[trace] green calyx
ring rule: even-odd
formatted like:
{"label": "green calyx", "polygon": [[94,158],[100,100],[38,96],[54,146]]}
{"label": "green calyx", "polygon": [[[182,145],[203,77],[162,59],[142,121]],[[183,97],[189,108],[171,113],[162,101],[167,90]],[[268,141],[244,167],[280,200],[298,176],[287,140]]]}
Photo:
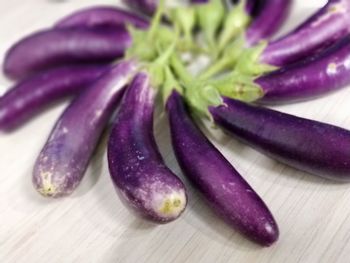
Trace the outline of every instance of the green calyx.
{"label": "green calyx", "polygon": [[245,9],[246,5],[246,0],[243,0],[229,12],[225,19],[224,23],[223,28],[219,36],[219,40],[218,44],[219,46],[219,50],[223,50],[229,42],[244,31],[251,21],[250,17],[247,13]]}
{"label": "green calyx", "polygon": [[264,94],[262,89],[258,85],[254,83],[254,78],[250,76],[237,73],[232,73],[219,79],[213,80],[209,83],[216,88],[221,95],[231,98],[239,100],[248,102],[252,102],[262,98]]}
{"label": "green calyx", "polygon": [[195,114],[201,117],[206,117],[212,120],[212,117],[209,111],[209,106],[218,106],[223,104],[223,100],[218,90],[214,86],[204,83],[198,82],[200,83],[196,82],[186,88],[185,89],[185,98],[187,102],[193,110]]}
{"label": "green calyx", "polygon": [[151,23],[150,27],[147,31],[134,28],[133,26],[128,26],[128,30],[130,34],[133,41],[131,47],[127,49],[126,58],[137,58],[142,61],[149,62],[157,59],[159,54],[158,49],[159,45],[166,46],[170,45],[176,41],[175,35],[171,29],[161,24],[162,15],[164,14],[164,0],[159,1],[159,6],[155,15]]}
{"label": "green calyx", "polygon": [[[227,18],[223,21],[225,10],[221,0],[213,0],[205,4],[200,4],[187,7],[178,7],[165,11],[164,0],[160,0],[159,7],[147,32],[130,26],[129,31],[133,39],[133,43],[126,53],[127,58],[136,59],[140,62],[140,69],[146,70],[150,75],[152,82],[152,86],[159,90],[164,104],[166,103],[173,90],[177,90],[184,98],[194,113],[198,116],[212,119],[209,110],[210,106],[218,106],[223,104],[222,96],[249,102],[254,101],[264,96],[262,89],[254,83],[254,75],[275,69],[268,65],[263,65],[257,62],[267,43],[263,43],[258,46],[244,51],[246,44],[245,35],[243,31],[248,24],[250,19],[245,12],[245,0],[231,12],[227,13]],[[211,65],[196,77],[191,74],[182,59],[184,53],[194,55],[208,55],[211,60]],[[205,41],[202,45],[199,39],[196,34],[202,33]],[[162,23],[162,19],[165,15],[172,25]]]}
{"label": "green calyx", "polygon": [[242,36],[238,38],[226,47],[223,52],[221,56],[212,64],[207,68],[200,74],[200,78],[204,79],[208,79],[212,77],[221,72],[228,70],[233,69],[238,59],[242,52],[242,48],[245,44],[245,41],[243,35]]}
{"label": "green calyx", "polygon": [[193,110],[197,115],[207,117],[211,120],[211,116],[208,110],[209,106],[220,106],[223,102],[219,92],[215,87],[206,81],[202,81],[193,77],[187,71],[185,67],[182,62],[178,56],[173,56],[171,60],[171,66],[177,77],[178,77],[179,81],[184,88],[184,96],[187,102]]}
{"label": "green calyx", "polygon": [[216,35],[222,23],[225,16],[225,8],[221,0],[212,0],[205,4],[199,4],[195,7],[198,19],[198,23],[203,32],[206,43],[209,49],[212,53],[212,56],[215,57],[219,54],[216,45]]}
{"label": "green calyx", "polygon": [[194,8],[190,7],[177,7],[170,11],[170,16],[172,21],[179,30],[182,38],[179,42],[179,49],[186,51],[187,50],[192,50],[196,48],[196,44],[194,43],[193,36],[193,31],[196,24],[196,14]]}
{"label": "green calyx", "polygon": [[277,67],[271,65],[260,63],[259,60],[261,55],[265,49],[267,45],[267,41],[262,41],[259,45],[242,51],[242,53],[239,57],[238,59],[234,70],[239,73],[257,76],[277,69]]}
{"label": "green calyx", "polygon": [[182,93],[182,89],[181,85],[176,78],[173,73],[170,67],[168,65],[164,70],[164,83],[161,91],[162,93],[162,100],[164,105],[165,105],[167,101],[173,90],[177,90],[181,95]]}

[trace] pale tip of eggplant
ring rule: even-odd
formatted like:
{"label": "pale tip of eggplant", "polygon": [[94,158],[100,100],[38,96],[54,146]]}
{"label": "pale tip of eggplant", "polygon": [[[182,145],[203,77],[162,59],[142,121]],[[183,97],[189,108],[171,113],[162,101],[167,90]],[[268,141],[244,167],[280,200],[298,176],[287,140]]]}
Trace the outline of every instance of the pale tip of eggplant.
{"label": "pale tip of eggplant", "polygon": [[156,210],[159,215],[160,216],[166,218],[172,219],[176,219],[184,210],[187,204],[187,200],[186,195],[184,191],[176,191],[169,193],[162,197],[160,202],[157,202],[157,206]]}
{"label": "pale tip of eggplant", "polygon": [[39,176],[41,179],[39,184],[34,183],[34,185],[38,193],[45,197],[49,197],[53,198],[62,197],[68,195],[68,193],[62,192],[60,187],[57,186],[57,184],[54,184],[51,179],[52,177],[52,173],[48,172],[41,172]]}

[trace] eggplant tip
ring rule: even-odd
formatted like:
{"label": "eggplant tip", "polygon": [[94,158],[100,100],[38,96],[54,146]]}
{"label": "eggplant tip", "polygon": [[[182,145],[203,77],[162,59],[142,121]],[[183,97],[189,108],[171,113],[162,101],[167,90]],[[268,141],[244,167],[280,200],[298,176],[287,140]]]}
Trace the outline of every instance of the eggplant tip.
{"label": "eggplant tip", "polygon": [[38,193],[45,197],[49,197],[56,198],[66,196],[70,194],[70,192],[66,191],[62,191],[62,187],[56,186],[58,185],[51,181],[52,175],[52,173],[48,172],[41,172],[39,176],[41,182],[37,182],[34,178],[33,182],[34,186]]}
{"label": "eggplant tip", "polygon": [[175,219],[183,212],[187,204],[187,200],[186,195],[184,191],[181,190],[179,191],[169,193],[164,196],[160,196],[155,198],[155,209],[157,213],[160,217],[166,218],[170,220]]}
{"label": "eggplant tip", "polygon": [[276,224],[266,223],[263,235],[261,242],[262,245],[266,247],[270,247],[271,246],[278,241],[279,237],[279,230]]}

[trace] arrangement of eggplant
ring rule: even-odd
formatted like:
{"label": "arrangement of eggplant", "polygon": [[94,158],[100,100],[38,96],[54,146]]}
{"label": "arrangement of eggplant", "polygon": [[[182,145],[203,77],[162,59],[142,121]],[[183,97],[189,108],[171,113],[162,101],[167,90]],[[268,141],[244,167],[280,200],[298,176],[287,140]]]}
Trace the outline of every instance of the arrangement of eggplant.
{"label": "arrangement of eggplant", "polygon": [[[27,36],[13,45],[6,54],[3,64],[4,75],[18,82],[0,98],[0,130],[8,132],[19,127],[50,105],[67,97],[75,97],[57,121],[35,164],[32,179],[35,188],[42,196],[57,198],[70,195],[79,185],[102,133],[114,115],[113,125],[108,144],[108,161],[111,178],[121,200],[137,215],[155,223],[168,223],[178,218],[187,206],[186,186],[164,163],[153,134],[153,122],[157,96],[161,96],[164,110],[168,115],[172,143],[176,158],[184,174],[218,215],[231,226],[251,240],[266,247],[277,241],[279,232],[277,224],[265,203],[237,170],[233,167],[200,130],[194,119],[206,118],[226,130],[236,138],[278,161],[320,177],[343,182],[350,182],[350,131],[341,128],[275,111],[260,105],[285,103],[309,99],[350,85],[350,0],[332,0],[290,33],[276,40],[269,40],[287,18],[292,0],[250,0],[232,1],[231,6],[221,0],[191,1],[187,4],[166,8],[166,1],[125,1],[137,14],[110,6],[97,6],[78,11],[60,20],[52,27]],[[190,74],[183,53],[190,53],[193,57],[206,54],[211,60],[210,65],[197,75]]]}

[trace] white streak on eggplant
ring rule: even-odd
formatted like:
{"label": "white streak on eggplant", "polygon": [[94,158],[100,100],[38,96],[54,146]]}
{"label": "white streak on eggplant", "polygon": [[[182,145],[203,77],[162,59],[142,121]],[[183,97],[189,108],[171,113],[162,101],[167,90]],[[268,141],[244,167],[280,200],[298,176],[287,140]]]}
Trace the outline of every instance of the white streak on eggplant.
{"label": "white streak on eggplant", "polygon": [[328,9],[326,14],[322,16],[320,16],[318,20],[314,21],[311,25],[311,27],[316,27],[323,23],[324,21],[328,20],[331,16],[343,13],[346,13],[346,8],[344,5],[344,3],[337,3],[330,5]]}

